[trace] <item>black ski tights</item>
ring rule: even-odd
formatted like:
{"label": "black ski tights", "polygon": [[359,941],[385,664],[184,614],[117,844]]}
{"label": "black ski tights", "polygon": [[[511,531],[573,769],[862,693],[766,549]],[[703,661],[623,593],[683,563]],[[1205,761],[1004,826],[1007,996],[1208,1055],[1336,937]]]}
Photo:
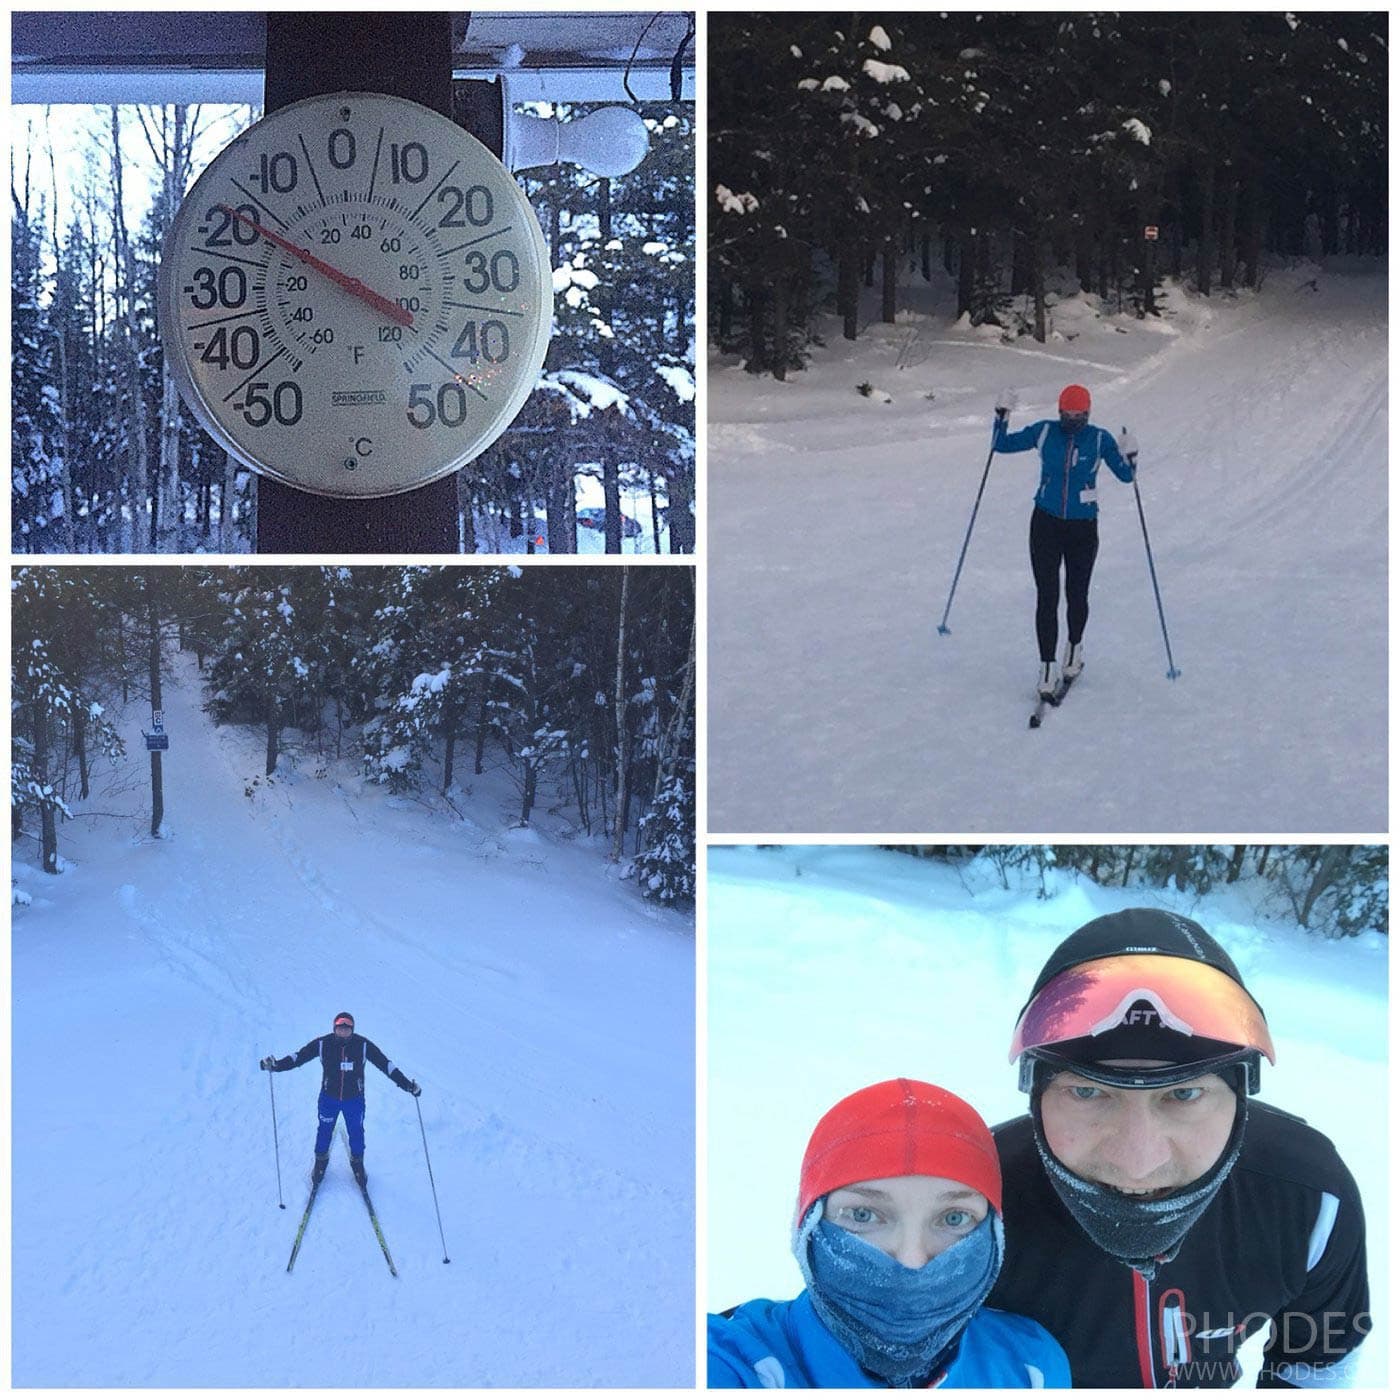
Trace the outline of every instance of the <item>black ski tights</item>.
{"label": "black ski tights", "polygon": [[1088,615],[1088,591],[1098,546],[1097,520],[1060,519],[1036,507],[1031,518],[1029,536],[1030,556],[1037,590],[1036,631],[1041,662],[1055,661],[1058,636],[1057,616],[1060,590],[1060,568],[1064,565],[1068,640],[1071,644],[1081,642]]}

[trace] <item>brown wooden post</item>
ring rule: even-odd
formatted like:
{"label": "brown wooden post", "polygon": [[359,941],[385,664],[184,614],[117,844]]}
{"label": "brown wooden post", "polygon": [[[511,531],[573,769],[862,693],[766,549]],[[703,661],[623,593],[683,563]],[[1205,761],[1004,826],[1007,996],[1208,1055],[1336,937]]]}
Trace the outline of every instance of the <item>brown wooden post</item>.
{"label": "brown wooden post", "polygon": [[[337,91],[372,91],[410,99],[452,118],[452,13],[342,12],[268,12],[265,66],[265,112],[270,112],[306,97]],[[458,482],[451,475],[413,491],[375,500],[334,499],[304,492],[268,478],[257,478],[255,550],[260,553],[458,553]],[[474,94],[464,105],[470,131],[499,157],[503,146],[503,109],[497,84],[473,84]]]}

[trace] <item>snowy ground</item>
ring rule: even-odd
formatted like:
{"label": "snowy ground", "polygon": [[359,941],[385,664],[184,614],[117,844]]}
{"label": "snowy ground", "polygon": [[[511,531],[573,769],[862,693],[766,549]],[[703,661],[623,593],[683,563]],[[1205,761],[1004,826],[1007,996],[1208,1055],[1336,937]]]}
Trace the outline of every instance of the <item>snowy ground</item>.
{"label": "snowy ground", "polygon": [[[709,409],[709,822],[712,832],[1384,831],[1386,827],[1386,277],[1372,268],[1275,267],[1260,293],[1207,300],[1173,291],[1162,322],[1098,316],[1079,298],[1056,310],[1057,337],[1043,346],[952,326],[946,281],[908,290],[916,311],[849,344],[832,322],[810,369],[781,384],[712,360]],[[1088,666],[1068,703],[1036,733],[1027,729],[1036,659],[1026,535],[1038,470],[1035,453],[995,458],[945,635],[937,633],[987,454],[996,389],[1010,383],[1022,396],[1013,427],[1053,414],[1059,388],[1077,380],[1093,390],[1096,422],[1114,430],[1128,424],[1141,442],[1140,490],[1180,679],[1171,683],[1132,489],[1100,471],[1101,540],[1086,638]],[[863,381],[893,397],[888,404],[856,393]]]}
{"label": "snowy ground", "polygon": [[[465,817],[360,784],[353,765],[304,752],[267,782],[257,733],[210,725],[189,658],[180,658],[166,696],[166,841],[147,838],[148,787],[93,794],[91,816],[61,830],[71,869],[55,880],[21,864],[33,843],[17,845],[15,877],[34,902],[16,910],[13,935],[13,1382],[15,1386],[690,1386],[694,1372],[694,942],[689,920],[653,908],[608,874],[599,847],[541,808],[535,831],[508,830],[519,798],[503,773],[476,779],[453,799]],[[293,1052],[348,1007],[362,1031],[423,1086],[421,1104],[451,1262],[444,1266],[414,1101],[369,1070],[366,1167],[400,1278],[390,1278],[338,1142],[293,1274],[284,1269],[306,1196],[320,1075],[313,1064],[275,1077],[285,1212],[278,1209],[268,1082],[258,1058]],[[139,703],[122,727],[142,773]]]}
{"label": "snowy ground", "polygon": [[1366,1208],[1372,1307],[1378,1329],[1362,1348],[1357,1386],[1384,1387],[1388,1352],[1389,1169],[1387,1159],[1387,948],[1381,935],[1327,944],[1255,909],[1260,889],[1246,882],[1200,902],[1160,891],[1106,889],[1056,876],[1048,901],[1023,890],[1002,891],[991,871],[971,872],[965,882],[951,867],[890,852],[828,847],[755,850],[710,848],[708,894],[707,1308],[725,1308],[755,1297],[793,1298],[803,1286],[787,1241],[801,1157],[815,1122],[835,1101],[866,1084],[901,1075],[931,1080],[968,1099],[991,1124],[1026,1112],[1006,1053],[1016,1015],[1046,956],[1065,934],[1099,914],[1141,904],[1175,908],[1198,919],[1226,946],[1269,1017],[1279,1064],[1264,1067],[1262,1099],[1303,1117],[1333,1140],[1358,1182]]}

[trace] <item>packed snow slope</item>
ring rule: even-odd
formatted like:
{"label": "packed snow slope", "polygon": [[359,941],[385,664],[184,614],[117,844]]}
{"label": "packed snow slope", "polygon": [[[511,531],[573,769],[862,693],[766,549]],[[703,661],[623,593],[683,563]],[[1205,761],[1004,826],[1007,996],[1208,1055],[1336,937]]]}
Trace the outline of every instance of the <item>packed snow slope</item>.
{"label": "packed snow slope", "polygon": [[[607,872],[604,851],[541,801],[532,830],[510,830],[519,799],[505,774],[465,775],[452,803],[394,798],[358,779],[353,761],[290,756],[265,780],[260,734],[210,722],[191,662],[179,657],[166,690],[166,840],[151,841],[139,703],[124,718],[133,779],[125,791],[93,792],[88,816],[61,828],[70,868],[56,879],[17,864],[15,878],[33,903],[16,909],[13,934],[13,1385],[29,1387],[688,1386],[694,1375],[694,942],[690,919],[656,909]],[[367,1069],[366,1162],[371,1192],[400,1277],[390,1277],[338,1137],[293,1273],[285,1268],[307,1195],[320,1075],[315,1063],[274,1076],[284,1210],[279,1210],[269,1085],[258,1059],[299,1049],[342,1011],[424,1090],[419,1101],[451,1264],[444,1264],[415,1102],[374,1069]]]}
{"label": "packed snow slope", "polygon": [[[713,360],[709,414],[709,812],[712,832],[1386,831],[1387,276],[1370,266],[1293,265],[1271,269],[1261,292],[1206,299],[1170,288],[1160,321],[1104,314],[1095,299],[1075,295],[1054,308],[1055,335],[1043,346],[952,323],[946,281],[909,291],[917,309],[848,343],[830,320],[809,369],[782,384]],[[1132,430],[1141,444],[1139,484],[1178,679],[1171,680],[1133,489],[1099,470],[1100,544],[1085,638],[1087,666],[1066,703],[1038,732],[1028,729],[1037,660],[1027,534],[1039,454],[994,457],[949,619],[950,635],[937,633],[986,462],[997,388],[1018,388],[1013,428],[1054,415],[1059,388],[1074,381],[1092,389],[1095,424]]]}
{"label": "packed snow slope", "polygon": [[[792,1298],[803,1285],[788,1242],[801,1159],[815,1122],[840,1098],[868,1084],[899,1076],[931,1080],[968,1100],[991,1125],[1027,1112],[1007,1053],[1016,1019],[1046,957],[1062,938],[1092,917],[1129,907],[1164,907],[1194,917],[1224,944],[1268,1016],[1278,1065],[1263,1064],[1261,1100],[1303,1117],[1332,1140],[1358,1183],[1365,1208],[1372,1311],[1377,1328],[1360,1349],[1357,1387],[1384,1389],[1388,1367],[1389,1240],[1387,939],[1377,934],[1324,943],[1263,906],[1263,890],[1247,880],[1198,900],[1169,891],[1101,887],[1053,872],[1045,900],[1028,884],[1006,890],[988,866],[964,870],[869,847],[758,849],[710,848],[708,888],[707,1309],[723,1309],[757,1297]],[[1262,1335],[1246,1344],[1245,1376],[1252,1381],[1265,1343]]]}

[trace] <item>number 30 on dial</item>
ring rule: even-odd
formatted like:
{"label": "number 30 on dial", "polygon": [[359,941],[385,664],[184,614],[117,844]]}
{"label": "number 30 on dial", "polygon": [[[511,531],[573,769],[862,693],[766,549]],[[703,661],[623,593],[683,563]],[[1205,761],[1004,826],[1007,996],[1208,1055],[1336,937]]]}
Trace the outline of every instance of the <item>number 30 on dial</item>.
{"label": "number 30 on dial", "polygon": [[551,268],[538,222],[514,179],[485,147],[447,118],[415,103],[377,94],[341,93],[292,103],[257,122],[215,158],[186,196],[166,238],[159,271],[158,311],[165,354],[186,400],[207,431],[243,464],[302,489],[331,496],[374,497],[410,490],[454,471],[477,456],[507,428],[534,386],[549,343],[552,309]]}

